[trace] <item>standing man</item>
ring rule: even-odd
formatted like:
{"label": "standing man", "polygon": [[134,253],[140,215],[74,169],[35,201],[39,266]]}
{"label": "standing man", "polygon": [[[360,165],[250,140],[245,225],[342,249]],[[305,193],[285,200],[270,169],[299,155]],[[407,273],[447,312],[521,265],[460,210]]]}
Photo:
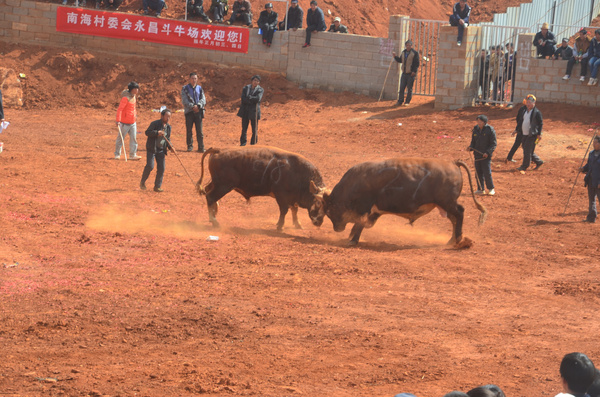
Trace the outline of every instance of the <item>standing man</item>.
{"label": "standing man", "polygon": [[584,222],[595,223],[597,216],[596,200],[600,195],[600,136],[595,136],[593,143],[593,150],[589,155],[587,164],[579,170],[586,173],[584,180],[585,185],[588,189],[589,205],[589,212]]}
{"label": "standing man", "polygon": [[537,170],[544,162],[535,153],[535,148],[537,144],[542,138],[542,131],[543,123],[542,114],[536,106],[536,97],[530,94],[526,97],[524,106],[520,108],[516,119],[517,123],[516,129],[517,133],[521,132],[523,136],[523,161],[521,166],[516,170],[525,171],[529,167],[532,160],[536,165],[534,169]]}
{"label": "standing man", "polygon": [[129,83],[127,88],[121,94],[121,100],[117,111],[116,120],[116,124],[120,131],[117,137],[116,142],[114,155],[116,160],[120,159],[121,149],[124,144],[124,139],[128,134],[130,139],[129,146],[129,160],[138,160],[142,158],[136,154],[138,146],[137,141],[136,112],[136,107],[137,95],[139,91],[139,84],[134,81]]}
{"label": "standing man", "polygon": [[251,123],[252,129],[252,135],[250,144],[254,145],[258,143],[258,138],[257,134],[258,126],[258,119],[259,121],[261,116],[260,109],[260,104],[264,92],[263,88],[259,85],[261,79],[259,75],[256,75],[251,78],[251,84],[247,85],[243,88],[241,99],[241,105],[237,115],[242,118],[242,131],[240,139],[240,146],[245,146],[247,142],[247,134],[248,124]]}
{"label": "standing man", "polygon": [[481,102],[487,103],[488,98],[489,100],[490,78],[489,74],[490,64],[490,55],[487,54],[487,50],[482,49],[480,55],[479,75],[478,92],[481,88]]}
{"label": "standing man", "polygon": [[261,12],[257,23],[259,27],[262,31],[262,39],[264,45],[265,43],[267,47],[270,47],[272,43],[274,33],[277,27],[278,14],[273,11],[273,4],[268,2],[265,6],[265,10]]}
{"label": "standing man", "polygon": [[147,157],[147,163],[144,168],[140,184],[140,190],[146,190],[145,183],[154,167],[154,160],[156,158],[157,170],[154,187],[154,192],[163,192],[162,186],[162,182],[165,169],[165,160],[170,141],[171,129],[169,122],[172,112],[168,109],[164,109],[161,113],[161,118],[151,123],[145,133],[148,138],[146,143]]}
{"label": "standing man", "polygon": [[573,67],[576,63],[580,63],[581,65],[580,81],[583,82],[587,73],[588,61],[588,51],[591,41],[587,35],[587,31],[583,28],[579,32],[579,36],[575,41],[573,49],[574,54],[573,58],[569,59],[567,66],[566,74],[563,78],[563,80],[568,80],[571,75]]}
{"label": "standing man", "polygon": [[317,0],[312,0],[310,3],[310,8],[307,12],[307,23],[305,44],[302,46],[305,48],[310,46],[311,36],[312,33],[316,33],[320,31],[324,31],[327,29],[324,18],[324,14],[322,10],[317,6]]}
{"label": "standing man", "polygon": [[476,119],[478,124],[473,128],[471,142],[467,150],[474,152],[478,190],[473,193],[478,194],[485,194],[485,188],[487,185],[488,195],[495,196],[495,191],[491,171],[491,161],[492,155],[497,145],[496,134],[494,128],[487,124],[488,120],[487,116],[483,115],[479,115]]}
{"label": "standing man", "polygon": [[291,5],[286,16],[283,21],[279,23],[279,30],[286,30],[286,23],[287,25],[287,29],[296,31],[298,29],[302,27],[303,19],[303,14],[304,16],[303,10],[298,4],[298,0],[292,0]]}
{"label": "standing man", "polygon": [[545,22],[542,24],[541,31],[536,34],[534,38],[533,43],[537,50],[537,56],[541,58],[549,58],[553,56],[555,52],[556,39],[553,33],[549,31],[549,24]]}
{"label": "standing man", "polygon": [[4,116],[3,106],[2,97],[2,92],[0,88],[0,123],[5,121]]}
{"label": "standing man", "polygon": [[252,22],[251,5],[249,1],[245,0],[235,0],[232,8],[232,14],[230,19],[226,24],[230,25],[238,20],[242,20],[244,24],[248,27],[252,27]]}
{"label": "standing man", "polygon": [[408,91],[405,106],[408,106],[412,97],[412,90],[417,70],[420,64],[420,57],[418,52],[412,48],[413,43],[410,39],[405,42],[405,48],[399,56],[394,52],[392,53],[396,61],[400,63],[402,72],[400,84],[400,89],[396,106],[402,106],[404,102],[404,93],[407,88]]}
{"label": "standing man", "polygon": [[463,38],[464,28],[468,27],[471,8],[467,3],[467,0],[461,0],[453,6],[453,14],[450,16],[449,21],[451,26],[458,26],[457,46],[461,46]]}
{"label": "standing man", "polygon": [[203,153],[204,149],[202,122],[204,116],[206,101],[204,93],[201,86],[197,84],[198,82],[198,76],[196,72],[192,72],[189,76],[189,84],[182,87],[181,93],[181,97],[184,107],[184,111],[186,123],[186,135],[187,151],[190,152],[193,150],[193,138],[192,129],[195,124],[196,136],[198,147],[197,151]]}

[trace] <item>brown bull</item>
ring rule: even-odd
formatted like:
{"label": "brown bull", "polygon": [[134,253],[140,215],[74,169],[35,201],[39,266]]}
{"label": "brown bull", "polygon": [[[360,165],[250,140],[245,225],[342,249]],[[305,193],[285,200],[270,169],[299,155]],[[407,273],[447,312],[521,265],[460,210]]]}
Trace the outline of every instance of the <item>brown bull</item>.
{"label": "brown bull", "polygon": [[[260,146],[245,147],[221,150],[213,148],[208,149],[202,156],[201,176],[196,185],[198,192],[206,195],[209,217],[209,221],[215,226],[219,226],[216,216],[218,209],[218,200],[233,190],[237,191],[247,200],[256,196],[270,196],[275,198],[280,210],[280,215],[277,225],[277,230],[282,230],[287,212],[291,209],[293,221],[296,228],[301,228],[297,215],[298,207],[307,208],[312,222],[316,226],[320,226],[323,220],[322,197],[325,187],[318,169],[303,156],[272,147]],[[204,173],[204,159],[209,154],[208,167],[212,180],[203,188],[202,183]]]}
{"label": "brown bull", "polygon": [[355,223],[350,234],[350,245],[356,245],[364,228],[372,227],[382,214],[394,214],[408,219],[411,224],[437,207],[445,212],[453,225],[453,233],[449,243],[458,243],[462,238],[462,229],[464,209],[457,201],[461,193],[463,184],[462,175],[459,167],[463,167],[467,173],[473,199],[477,208],[481,211],[480,224],[484,222],[487,211],[477,200],[474,194],[469,170],[464,162],[435,159],[405,158],[395,158],[382,161],[361,163],[349,169],[329,194],[324,194],[325,212],[332,222],[336,232],[344,231],[347,223]]}

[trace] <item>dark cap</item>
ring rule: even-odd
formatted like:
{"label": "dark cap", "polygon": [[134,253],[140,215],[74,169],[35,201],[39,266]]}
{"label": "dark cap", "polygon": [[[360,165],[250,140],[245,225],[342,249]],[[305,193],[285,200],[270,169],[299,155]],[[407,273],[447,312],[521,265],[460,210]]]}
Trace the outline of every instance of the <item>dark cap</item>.
{"label": "dark cap", "polygon": [[563,38],[562,41],[564,44],[566,42],[567,44],[569,40],[568,39],[568,38]]}
{"label": "dark cap", "polygon": [[272,8],[273,8],[273,4],[271,3],[266,3],[265,5],[265,9]]}
{"label": "dark cap", "polygon": [[412,47],[413,43],[411,40],[407,40],[405,43],[405,45],[411,45]]}
{"label": "dark cap", "polygon": [[317,1],[316,0],[312,0],[310,3],[310,5],[314,5],[313,4],[316,6],[317,5]]}
{"label": "dark cap", "polygon": [[587,34],[587,30],[584,28],[583,28],[577,33],[580,33]]}
{"label": "dark cap", "polygon": [[486,125],[488,121],[488,117],[484,115],[479,115],[475,118],[478,120],[479,120],[483,121]]}
{"label": "dark cap", "polygon": [[251,77],[251,81],[255,79],[257,79],[260,83],[261,79],[260,75],[255,75]]}

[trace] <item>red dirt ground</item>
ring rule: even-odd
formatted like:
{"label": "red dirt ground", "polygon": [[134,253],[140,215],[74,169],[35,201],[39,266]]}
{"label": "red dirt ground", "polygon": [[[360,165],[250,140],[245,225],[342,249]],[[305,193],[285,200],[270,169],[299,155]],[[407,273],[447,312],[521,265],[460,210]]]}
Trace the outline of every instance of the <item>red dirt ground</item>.
{"label": "red dirt ground", "polygon": [[[179,110],[178,93],[188,71],[199,70],[208,101],[205,135],[207,147],[229,147],[237,144],[241,122],[235,115],[242,86],[255,71],[204,64],[183,64],[56,49],[0,44],[6,118],[13,123],[0,137],[5,147],[0,156],[0,392],[10,396],[182,396],[202,394],[272,396],[390,396],[403,391],[427,397],[490,383],[500,384],[508,396],[552,396],[561,390],[557,366],[565,352],[582,351],[598,361],[600,290],[599,248],[600,226],[581,223],[588,206],[580,177],[565,216],[561,214],[592,132],[587,130],[597,119],[595,109],[543,103],[538,104],[545,117],[545,135],[537,153],[547,162],[540,170],[520,174],[501,161],[510,147],[516,109],[482,107],[436,113],[431,98],[416,97],[411,108],[396,108],[368,97],[298,89],[278,75],[264,75],[265,99],[260,130],[261,143],[301,153],[317,165],[331,188],[349,167],[361,161],[399,156],[419,156],[469,160],[465,149],[477,114],[487,113],[500,141],[493,166],[498,195],[481,199],[490,212],[486,224],[477,228],[478,214],[465,187],[460,201],[466,208],[464,234],[475,242],[471,249],[455,250],[444,245],[450,236],[450,223],[434,212],[410,226],[402,219],[387,215],[364,233],[358,248],[346,248],[347,233],[335,233],[327,219],[319,230],[311,225],[305,210],[300,212],[304,230],[293,229],[289,217],[283,233],[276,233],[277,208],[273,198],[253,198],[250,205],[233,192],[221,200],[219,231],[209,227],[205,200],[199,197],[176,157],[168,155],[163,194],[138,190],[143,162],[112,160],[116,131],[114,120],[119,91],[133,78],[141,83],[138,124],[142,132],[158,115],[150,111],[164,104]],[[185,148],[183,113],[173,113],[173,141],[176,148]],[[200,154],[180,152],[180,158],[195,180],[200,175]],[[15,107],[21,89],[25,107]],[[25,73],[27,79],[17,82],[16,73]]]}

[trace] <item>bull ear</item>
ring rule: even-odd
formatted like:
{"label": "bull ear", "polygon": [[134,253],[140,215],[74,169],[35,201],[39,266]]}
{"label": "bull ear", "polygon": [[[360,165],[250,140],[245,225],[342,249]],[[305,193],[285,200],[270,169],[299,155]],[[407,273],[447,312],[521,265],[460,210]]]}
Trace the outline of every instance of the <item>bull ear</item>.
{"label": "bull ear", "polygon": [[319,194],[321,191],[322,190],[318,188],[314,182],[314,181],[311,180],[310,183],[310,192],[313,194]]}

